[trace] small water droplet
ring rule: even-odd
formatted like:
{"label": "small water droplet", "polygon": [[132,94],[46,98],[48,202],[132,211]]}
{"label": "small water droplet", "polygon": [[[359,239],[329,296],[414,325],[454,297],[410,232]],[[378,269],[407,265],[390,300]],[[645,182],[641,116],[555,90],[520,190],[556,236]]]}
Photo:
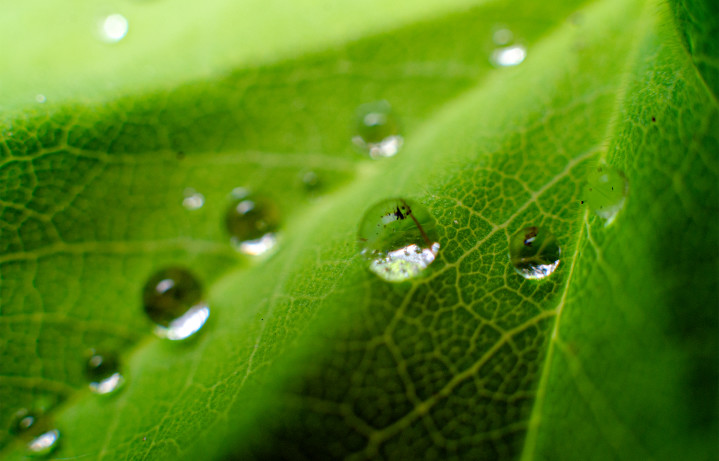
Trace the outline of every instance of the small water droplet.
{"label": "small water droplet", "polygon": [[251,196],[245,189],[237,188],[231,193],[235,198],[227,210],[225,218],[226,227],[230,235],[232,244],[238,251],[251,255],[265,254],[276,245],[276,233],[280,225],[280,213],[274,202],[265,198]]}
{"label": "small water droplet", "polygon": [[595,213],[606,221],[605,225],[611,224],[614,220],[619,212],[623,208],[628,192],[628,181],[623,173],[607,165],[602,165],[591,171],[587,178],[587,183],[584,194],[584,200]]}
{"label": "small water droplet", "polygon": [[356,133],[352,140],[353,144],[361,151],[368,154],[372,158],[393,157],[399,150],[403,143],[403,138],[399,133],[400,129],[398,121],[392,110],[391,106],[386,100],[360,105],[356,113]]}
{"label": "small water droplet", "polygon": [[492,38],[493,42],[497,45],[506,45],[512,42],[514,38],[514,33],[509,29],[501,26],[495,28],[492,33]]}
{"label": "small water droplet", "polygon": [[532,226],[522,229],[511,237],[509,245],[509,257],[517,273],[528,279],[542,279],[553,273],[559,265],[561,250],[554,235],[546,229]]}
{"label": "small water droplet", "polygon": [[523,45],[515,44],[508,46],[500,47],[494,50],[491,57],[491,60],[494,65],[500,67],[508,67],[520,65],[525,60],[527,53],[526,49]]}
{"label": "small water droplet", "polygon": [[209,316],[209,308],[202,300],[202,289],[195,276],[185,269],[176,267],[162,269],[150,277],[143,290],[143,303],[145,312],[156,325],[155,334],[160,337],[172,340],[182,340],[194,334],[202,328]]}
{"label": "small water droplet", "polygon": [[41,94],[37,94],[35,97],[36,102],[41,103],[45,103],[47,99],[45,95]]}
{"label": "small water droplet", "polygon": [[47,456],[57,449],[59,445],[60,433],[57,429],[52,429],[38,436],[28,443],[27,445],[28,455],[36,457]]}
{"label": "small water droplet", "polygon": [[119,361],[117,355],[110,353],[99,353],[93,350],[86,363],[85,373],[89,381],[89,388],[95,393],[103,395],[113,393],[120,389],[124,383],[124,378],[121,374],[119,368]]}
{"label": "small water droplet", "polygon": [[360,224],[358,236],[359,248],[362,255],[369,263],[369,269],[382,279],[393,282],[401,282],[420,275],[435,259],[440,247],[437,241],[436,223],[427,209],[414,201],[402,199],[390,199],[381,201],[367,210]]}
{"label": "small water droplet", "polygon": [[124,38],[128,32],[129,24],[128,20],[122,14],[111,14],[102,19],[100,26],[100,35],[103,41],[107,43],[114,43],[118,42]]}
{"label": "small water droplet", "polygon": [[302,174],[302,181],[304,185],[307,190],[313,190],[319,187],[320,183],[318,175],[313,171],[307,171]]}
{"label": "small water droplet", "polygon": [[25,408],[15,411],[17,412],[13,415],[12,422],[10,428],[10,432],[15,435],[21,434],[30,429],[35,423],[38,417],[38,415],[34,412]]}
{"label": "small water droplet", "polygon": [[205,202],[205,196],[192,188],[185,188],[183,192],[183,196],[184,196],[182,204],[188,210],[196,210],[202,208]]}

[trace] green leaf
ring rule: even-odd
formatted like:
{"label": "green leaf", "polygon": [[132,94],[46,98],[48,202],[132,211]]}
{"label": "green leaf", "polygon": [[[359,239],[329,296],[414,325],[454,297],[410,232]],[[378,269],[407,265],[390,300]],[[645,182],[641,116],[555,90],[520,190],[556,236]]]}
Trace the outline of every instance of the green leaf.
{"label": "green leaf", "polygon": [[[57,458],[120,459],[326,458],[451,459],[707,459],[716,454],[718,356],[719,206],[719,107],[717,100],[715,22],[711,2],[563,1],[540,7],[533,1],[453,2],[231,2],[137,2],[121,7],[130,24],[127,37],[112,46],[92,36],[98,12],[90,1],[72,11],[26,2],[6,8],[0,35],[17,41],[2,72],[0,227],[0,446],[8,459],[22,458],[28,437],[8,433],[18,408],[46,409],[45,424],[62,432]],[[424,277],[395,285],[369,273],[357,248],[357,229],[365,209],[393,196],[419,201],[435,216],[441,249]],[[142,287],[156,270],[169,265],[187,266],[200,276],[212,312],[198,336],[178,344],[156,339],[141,307]],[[223,227],[230,191],[239,186],[276,201],[283,219],[276,254],[256,260],[235,252]],[[351,145],[353,115],[361,103],[388,100],[401,120],[405,144],[394,158],[373,160],[357,154]],[[508,256],[510,236],[526,226],[541,226],[555,234],[563,255],[557,270],[544,280],[526,280],[516,273]],[[625,174],[629,187],[625,203],[610,225],[584,204],[586,179],[605,164]],[[101,398],[87,390],[82,361],[89,347],[119,351],[127,383],[118,395]],[[512,30],[529,54],[517,68],[493,68],[492,30],[502,25]],[[204,207],[188,211],[182,204],[185,187],[204,194]],[[319,183],[309,191],[302,178],[312,171]]]}

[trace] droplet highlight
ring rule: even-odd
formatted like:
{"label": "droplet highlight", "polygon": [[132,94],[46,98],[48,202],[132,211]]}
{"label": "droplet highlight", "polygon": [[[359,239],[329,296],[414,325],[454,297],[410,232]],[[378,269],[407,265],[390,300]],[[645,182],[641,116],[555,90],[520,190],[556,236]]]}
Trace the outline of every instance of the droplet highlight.
{"label": "droplet highlight", "polygon": [[233,200],[227,210],[225,217],[226,227],[234,247],[239,251],[246,254],[256,256],[265,254],[275,247],[277,239],[276,234],[280,226],[280,211],[273,201],[262,197],[255,197],[242,188],[237,188],[232,192]]}
{"label": "droplet highlight", "polygon": [[112,394],[122,388],[125,380],[120,371],[119,360],[116,354],[110,353],[100,353],[93,350],[90,355],[86,363],[85,370],[85,374],[89,381],[89,387],[91,391],[97,394],[102,395]]}
{"label": "droplet highlight", "polygon": [[209,317],[210,311],[208,305],[202,301],[202,288],[196,277],[186,269],[177,267],[160,270],[151,277],[146,284],[143,291],[143,304],[145,313],[156,325],[155,334],[160,337],[172,340],[180,340],[185,339],[193,335],[203,327]]}
{"label": "droplet highlight", "polygon": [[352,139],[353,144],[362,152],[375,159],[395,156],[403,144],[403,138],[400,134],[399,123],[388,101],[379,101],[359,106],[356,113],[356,133]]}
{"label": "droplet highlight", "polygon": [[583,202],[587,204],[596,214],[605,220],[605,225],[609,225],[613,222],[625,203],[629,187],[627,179],[623,173],[607,165],[602,165],[593,169],[587,177],[587,184],[584,191],[584,197]]}
{"label": "droplet highlight", "polygon": [[524,61],[527,55],[527,50],[523,45],[515,44],[513,45],[500,47],[495,49],[492,53],[491,60],[494,65],[498,67],[510,67],[519,65]]}
{"label": "droplet highlight", "polygon": [[34,412],[25,408],[21,408],[14,414],[12,420],[10,428],[10,432],[15,435],[21,434],[27,431],[33,427],[37,421],[38,415]]}
{"label": "droplet highlight", "polygon": [[123,39],[127,34],[129,27],[129,22],[122,14],[111,14],[102,19],[100,26],[100,35],[103,41],[107,43],[116,43]]}
{"label": "droplet highlight", "polygon": [[199,209],[203,207],[205,202],[205,196],[192,188],[185,188],[183,192],[183,199],[182,203],[184,208],[191,211]]}
{"label": "droplet highlight", "polygon": [[47,456],[56,450],[59,447],[60,433],[57,429],[52,429],[36,437],[27,444],[27,451],[30,456],[37,457]]}
{"label": "droplet highlight", "polygon": [[368,263],[369,270],[388,282],[401,282],[421,275],[436,258],[440,247],[436,231],[436,222],[427,209],[414,201],[399,198],[386,200],[378,203],[367,210],[360,224],[358,236],[360,253]]}
{"label": "droplet highlight", "polygon": [[552,274],[557,268],[560,262],[561,250],[554,235],[546,229],[534,226],[525,228],[514,234],[510,239],[509,252],[510,260],[517,273],[527,279],[542,279]]}

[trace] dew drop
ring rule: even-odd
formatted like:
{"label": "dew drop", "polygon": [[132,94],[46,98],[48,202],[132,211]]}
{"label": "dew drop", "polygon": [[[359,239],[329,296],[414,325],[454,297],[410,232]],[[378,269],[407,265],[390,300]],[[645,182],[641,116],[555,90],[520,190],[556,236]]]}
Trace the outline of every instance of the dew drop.
{"label": "dew drop", "polygon": [[176,267],[162,269],[150,277],[143,290],[143,303],[145,312],[156,325],[155,334],[160,337],[172,340],[181,340],[193,335],[202,328],[210,314],[209,307],[202,300],[202,289],[195,276],[185,269]]}
{"label": "dew drop", "polygon": [[623,208],[628,192],[628,181],[623,173],[607,165],[601,165],[590,172],[587,178],[587,182],[584,193],[584,202],[599,216],[605,220],[605,225],[611,224],[614,220],[619,212]]}
{"label": "dew drop", "polygon": [[355,134],[351,141],[361,151],[376,159],[395,156],[403,144],[403,138],[399,133],[400,129],[398,121],[392,110],[391,105],[385,100],[359,106],[356,112],[356,121]]}
{"label": "dew drop", "polygon": [[227,211],[225,217],[226,227],[230,235],[232,244],[238,251],[250,255],[259,255],[267,253],[276,246],[276,233],[280,225],[280,213],[274,202],[265,198],[252,196],[244,188],[236,188],[232,194],[234,198]]}
{"label": "dew drop", "polygon": [[427,209],[414,201],[402,199],[391,199],[381,201],[367,210],[360,224],[358,236],[360,254],[368,261],[370,270],[384,280],[392,282],[400,282],[419,276],[435,259],[440,247],[437,241],[436,223]]}
{"label": "dew drop", "polygon": [[102,19],[100,26],[100,35],[103,41],[107,43],[116,43],[123,39],[127,34],[129,26],[128,20],[122,14],[111,14]]}
{"label": "dew drop", "polygon": [[182,204],[188,210],[196,210],[202,208],[205,202],[205,196],[192,188],[185,188],[183,192],[183,196],[184,196]]}
{"label": "dew drop", "polygon": [[320,185],[319,176],[313,171],[307,171],[302,174],[302,182],[306,190],[311,191],[317,189]]}
{"label": "dew drop", "polygon": [[528,279],[542,279],[553,273],[559,265],[561,250],[554,235],[546,229],[532,226],[523,229],[511,236],[509,247],[509,258],[518,274]]}
{"label": "dew drop", "polygon": [[99,353],[93,350],[86,363],[85,370],[86,377],[88,378],[91,391],[97,394],[104,395],[113,393],[119,390],[124,383],[124,378],[120,373],[118,357],[114,354],[110,353]]}
{"label": "dew drop", "polygon": [[47,99],[45,95],[41,94],[37,94],[35,97],[36,102],[41,103],[45,103]]}
{"label": "dew drop", "polygon": [[33,427],[36,422],[38,415],[34,412],[25,408],[22,408],[16,412],[13,416],[11,424],[10,431],[12,434],[17,435],[21,434]]}
{"label": "dew drop", "polygon": [[498,67],[510,67],[519,65],[525,60],[527,53],[526,49],[523,45],[515,44],[514,45],[499,47],[494,50],[491,56],[491,60],[494,65]]}
{"label": "dew drop", "polygon": [[27,451],[30,456],[38,457],[47,456],[57,449],[59,445],[60,433],[57,429],[52,429],[36,437],[27,444]]}

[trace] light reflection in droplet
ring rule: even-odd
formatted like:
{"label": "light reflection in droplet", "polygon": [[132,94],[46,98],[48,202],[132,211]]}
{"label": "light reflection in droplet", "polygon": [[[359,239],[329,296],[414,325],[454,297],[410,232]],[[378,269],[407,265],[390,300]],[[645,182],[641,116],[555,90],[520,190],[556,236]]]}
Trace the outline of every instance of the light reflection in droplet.
{"label": "light reflection in droplet", "polygon": [[185,188],[183,192],[184,197],[182,202],[184,207],[188,210],[196,210],[202,208],[205,202],[205,196],[192,188]]}
{"label": "light reflection in droplet", "polygon": [[241,241],[235,237],[231,237],[231,243],[236,250],[248,255],[255,256],[266,254],[273,248],[276,246],[277,240],[276,234],[272,233],[268,233],[257,239]]}
{"label": "light reflection in droplet", "polygon": [[89,385],[91,391],[97,394],[103,395],[111,393],[119,389],[124,383],[124,378],[118,371],[107,378],[97,382],[91,382]]}
{"label": "light reflection in droplet", "polygon": [[512,46],[501,47],[494,50],[492,54],[492,61],[494,65],[501,67],[508,67],[520,65],[525,60],[527,53],[526,48],[521,45],[510,45]]}
{"label": "light reflection in droplet", "polygon": [[210,315],[210,308],[205,304],[199,304],[189,309],[185,314],[169,323],[168,327],[157,325],[154,331],[157,336],[171,340],[183,340],[193,335],[203,327]]}
{"label": "light reflection in droplet", "polygon": [[129,22],[122,14],[110,14],[102,20],[100,27],[101,38],[108,43],[116,43],[123,39],[127,34],[129,27]]}
{"label": "light reflection in droplet", "polygon": [[50,454],[57,448],[60,436],[60,432],[55,428],[40,435],[28,443],[27,446],[28,451],[31,456],[45,456]]}

